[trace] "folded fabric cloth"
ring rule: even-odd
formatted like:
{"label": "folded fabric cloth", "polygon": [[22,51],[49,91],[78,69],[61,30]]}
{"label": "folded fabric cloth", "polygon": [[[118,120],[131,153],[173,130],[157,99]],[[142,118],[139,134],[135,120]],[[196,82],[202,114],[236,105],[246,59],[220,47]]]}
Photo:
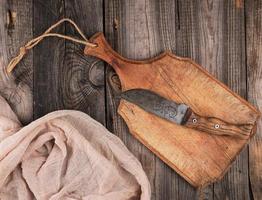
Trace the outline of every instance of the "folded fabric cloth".
{"label": "folded fabric cloth", "polygon": [[99,123],[84,113],[78,111],[64,110],[53,112],[23,127],[5,99],[0,96],[0,200],[29,200],[33,199],[42,200],[77,200],[118,200],[137,199],[146,200],[150,199],[150,185],[146,176],[139,162],[128,150],[124,145],[121,140],[111,133]]}

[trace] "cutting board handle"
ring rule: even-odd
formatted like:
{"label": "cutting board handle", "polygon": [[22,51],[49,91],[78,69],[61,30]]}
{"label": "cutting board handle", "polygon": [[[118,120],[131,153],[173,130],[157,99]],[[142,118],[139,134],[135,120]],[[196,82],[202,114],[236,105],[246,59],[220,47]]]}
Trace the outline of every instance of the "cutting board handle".
{"label": "cutting board handle", "polygon": [[93,56],[103,60],[109,64],[114,68],[117,73],[120,72],[121,67],[123,67],[125,58],[124,58],[111,48],[110,44],[107,41],[104,36],[102,32],[99,32],[97,33],[91,37],[89,41],[92,43],[94,43],[98,46],[96,47],[92,47],[86,46],[84,52],[87,55]]}

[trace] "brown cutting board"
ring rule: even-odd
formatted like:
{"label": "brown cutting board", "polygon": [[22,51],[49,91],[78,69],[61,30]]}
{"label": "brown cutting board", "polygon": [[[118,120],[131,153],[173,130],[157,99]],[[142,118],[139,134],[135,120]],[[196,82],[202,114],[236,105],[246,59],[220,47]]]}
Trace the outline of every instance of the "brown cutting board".
{"label": "brown cutting board", "polygon": [[[91,42],[97,43],[98,47],[85,47],[85,54],[97,57],[107,62],[114,68],[120,79],[123,91],[138,88],[150,90],[166,98],[180,103],[184,103],[191,107],[194,112],[205,117],[215,117],[233,124],[253,124],[253,130],[249,133],[250,137],[254,134],[256,121],[260,114],[255,108],[212,76],[200,66],[195,63],[190,59],[177,57],[168,51],[153,59],[144,61],[136,61],[125,59],[115,52],[106,41],[102,33],[98,33],[91,38]],[[128,125],[130,131],[134,136],[195,187],[204,186],[221,178],[244,146],[249,141],[232,137],[212,135],[169,122],[145,111],[135,105],[124,100],[121,100],[118,111]]]}

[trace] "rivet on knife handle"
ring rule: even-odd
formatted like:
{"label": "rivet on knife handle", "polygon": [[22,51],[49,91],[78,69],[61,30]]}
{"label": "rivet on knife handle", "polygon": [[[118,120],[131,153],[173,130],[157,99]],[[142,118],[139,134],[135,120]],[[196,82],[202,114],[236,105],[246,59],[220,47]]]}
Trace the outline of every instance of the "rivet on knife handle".
{"label": "rivet on knife handle", "polygon": [[241,125],[235,124],[230,124],[221,120],[217,118],[211,117],[204,117],[200,116],[195,113],[191,112],[190,116],[185,120],[184,121],[184,126],[194,129],[213,134],[218,135],[226,135],[236,137],[243,139],[247,139],[249,138],[249,134],[252,130],[252,125],[250,124],[245,124]]}

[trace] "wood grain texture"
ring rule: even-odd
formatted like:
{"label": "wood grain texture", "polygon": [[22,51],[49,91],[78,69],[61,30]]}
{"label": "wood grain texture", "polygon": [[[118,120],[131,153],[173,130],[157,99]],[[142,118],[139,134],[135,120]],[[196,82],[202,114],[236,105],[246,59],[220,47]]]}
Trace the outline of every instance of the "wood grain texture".
{"label": "wood grain texture", "polygon": [[[141,160],[151,182],[153,200],[185,199],[197,199],[196,191],[182,178],[130,135],[124,121],[116,112],[119,104],[118,95],[122,89],[117,76],[112,69],[106,68],[106,81],[104,77],[104,66],[101,61],[89,57],[83,56],[82,47],[72,43],[56,39],[45,39],[34,51],[34,63],[32,52],[27,55],[15,70],[12,76],[7,77],[3,69],[12,56],[16,55],[18,48],[34,36],[39,34],[59,19],[66,16],[72,18],[88,37],[98,31],[102,31],[104,25],[106,37],[112,46],[125,57],[133,59],[140,59],[151,58],[163,51],[168,49],[180,56],[189,57],[205,67],[208,71],[243,97],[247,97],[250,102],[261,109],[261,45],[261,0],[232,0],[228,1],[224,0],[195,1],[185,0],[142,0],[138,1],[124,0],[80,0],[76,1],[62,0],[35,1],[31,0],[1,0],[0,5],[0,68],[0,93],[7,98],[23,122],[28,124],[32,119],[33,108],[32,101],[32,88],[34,95],[34,118],[39,117],[50,111],[63,108],[82,110],[101,122],[123,139],[128,148]],[[210,200],[215,199],[253,199],[258,200],[262,197],[261,154],[261,120],[259,120],[257,134],[249,144],[249,166],[248,162],[248,151],[244,149],[222,181],[202,190],[201,198]],[[78,36],[69,25],[63,25],[57,31],[75,36]],[[35,70],[33,74],[33,65]]]}
{"label": "wood grain texture", "polygon": [[[113,1],[109,0],[105,0],[105,33],[110,42],[121,54],[134,59],[141,59],[151,57],[158,53],[156,45],[152,45],[156,36],[154,32],[152,32],[154,24],[154,9],[151,4],[144,0],[134,0],[125,1],[117,0]],[[132,153],[140,160],[145,171],[151,183],[152,195],[152,200],[159,199],[157,197],[156,184],[164,184],[168,191],[172,190],[170,185],[164,182],[160,183],[156,182],[156,174],[159,173],[164,174],[164,171],[160,169],[156,171],[156,167],[155,163],[157,158],[144,146],[130,134],[124,121],[117,113],[117,109],[119,104],[119,98],[116,98],[120,91],[118,83],[115,74],[111,69],[107,69],[107,75],[106,73],[107,81],[112,84],[107,84],[107,91],[106,95],[107,99],[107,127],[122,139]],[[169,199],[169,194],[163,194],[162,198]]]}
{"label": "wood grain texture", "polygon": [[[201,67],[189,59],[177,57],[169,52],[166,52],[152,59],[143,61],[136,61],[125,59],[112,49],[105,39],[102,33],[98,33],[89,40],[97,45],[97,47],[85,47],[85,54],[100,58],[108,63],[114,68],[120,79],[123,92],[132,89],[145,89],[150,90],[170,100],[188,105],[193,111],[198,113],[202,116],[210,116],[221,119],[228,123],[237,124],[249,124],[254,126],[259,114],[251,105],[209,74]],[[209,134],[175,124],[157,117],[135,106],[131,106],[128,102],[121,100],[118,112],[124,119],[128,126],[131,133],[165,162],[174,169],[195,187],[202,187],[221,178],[224,174],[226,170],[247,142],[247,140],[224,136],[218,136],[213,134]],[[246,135],[252,135],[252,131],[247,129]],[[172,155],[175,151],[177,155]]]}
{"label": "wood grain texture", "polygon": [[186,121],[184,125],[189,128],[196,129],[207,133],[210,134],[233,137],[237,139],[247,139],[249,138],[251,133],[252,133],[253,125],[251,124],[238,124],[240,125],[234,124],[230,124],[220,119],[212,117],[204,117],[200,116],[195,113],[192,113]]}
{"label": "wood grain texture", "polygon": [[[262,92],[261,94],[262,86],[262,33],[262,1],[253,0],[245,1],[246,17],[246,30],[247,60],[247,64],[248,94],[248,100],[258,107],[262,111]],[[260,119],[257,125],[257,134],[254,136],[249,145],[249,172],[251,189],[252,195],[254,200],[260,200],[262,197],[262,120]]]}
{"label": "wood grain texture", "polygon": [[19,50],[19,47],[25,44],[25,42],[32,38],[32,0],[26,0],[22,2],[17,0],[8,1],[4,0],[0,2],[0,64],[0,92],[8,101],[11,106],[18,116],[21,122],[25,124],[29,123],[32,119],[33,113],[32,86],[33,86],[32,78],[32,74],[33,58],[31,53],[22,61],[12,75],[8,75],[4,70],[6,66],[12,57],[16,56]]}
{"label": "wood grain texture", "polygon": [[[222,69],[218,69],[222,74],[218,77],[225,83],[234,91],[240,95],[244,98],[246,98],[247,89],[246,82],[246,71],[245,48],[245,29],[244,8],[237,5],[236,1],[225,1],[220,4],[221,8],[221,15],[219,21],[227,22],[221,26],[223,39],[219,40],[222,45],[222,52],[221,65]],[[244,149],[238,157],[229,171],[222,181],[214,186],[214,195],[215,199],[249,199],[248,163],[248,150]]]}
{"label": "wood grain texture", "polygon": [[[159,39],[161,40],[162,51],[167,49],[170,50],[178,55],[183,56],[189,57],[194,52],[188,48],[191,44],[190,37],[187,36],[193,28],[192,23],[187,22],[190,20],[189,15],[194,15],[195,11],[192,6],[188,5],[196,1],[183,1],[175,0],[177,1],[167,0],[163,1],[159,1],[157,6],[159,15],[157,23],[159,27],[160,35]],[[198,197],[197,191],[185,181],[185,180],[175,173],[171,173],[172,181],[172,186],[176,193],[169,196],[173,196],[174,199],[197,199]],[[161,180],[165,180],[163,176]],[[208,190],[205,190],[206,194]],[[169,193],[171,191],[165,191]],[[200,191],[203,193],[203,190]],[[180,36],[184,36],[183,38]],[[161,199],[161,197],[158,198]]]}
{"label": "wood grain texture", "polygon": [[[220,80],[227,84],[232,89],[243,97],[245,97],[246,91],[245,66],[245,56],[244,11],[236,1],[179,1],[180,24],[180,28],[177,32],[176,37],[179,42],[175,45],[174,52],[178,55],[190,57],[203,66],[212,74]],[[204,191],[203,198],[212,199],[249,199],[248,176],[247,150],[244,150],[233,165],[225,177],[222,182],[218,183]]]}
{"label": "wood grain texture", "polygon": [[[60,81],[61,81],[60,72],[63,67],[64,58],[65,54],[65,41],[57,38],[47,38],[37,46],[33,49],[34,57],[34,67],[33,71],[34,83],[33,93],[34,97],[34,119],[41,117],[49,112],[63,108],[63,97],[61,93],[62,87]],[[34,1],[33,9],[34,11],[33,15],[34,37],[41,35],[44,31],[61,18],[65,17],[64,4],[64,0],[54,0],[46,1],[41,0],[37,1]],[[65,34],[65,29],[64,25],[63,25],[55,30],[60,33]]]}
{"label": "wood grain texture", "polygon": [[[83,46],[78,45],[67,41],[54,38],[48,38],[41,43],[34,51],[34,68],[34,117],[37,118],[49,112],[60,109],[73,109],[83,111],[102,123],[105,123],[104,84],[104,68],[103,63],[95,59],[83,55]],[[103,12],[102,1],[86,1],[36,1],[34,4],[34,36],[38,35],[55,22],[64,17],[68,17],[76,21],[80,28],[87,36],[95,32],[103,29]],[[78,37],[77,32],[69,25],[65,24],[54,30],[57,32],[70,35],[74,37]]]}
{"label": "wood grain texture", "polygon": [[[60,73],[61,85],[62,91],[61,91],[64,108],[80,110],[88,114],[103,124],[105,124],[105,89],[104,84],[105,80],[104,71],[104,63],[100,60],[85,56],[83,53],[84,46],[66,41],[65,46],[65,54],[63,67]],[[79,1],[65,0],[65,12],[67,17],[77,22],[78,25],[88,38],[98,31],[103,31],[103,0],[88,0],[90,1],[83,0]],[[66,34],[71,35],[75,37],[79,36],[72,26],[66,25]]]}

